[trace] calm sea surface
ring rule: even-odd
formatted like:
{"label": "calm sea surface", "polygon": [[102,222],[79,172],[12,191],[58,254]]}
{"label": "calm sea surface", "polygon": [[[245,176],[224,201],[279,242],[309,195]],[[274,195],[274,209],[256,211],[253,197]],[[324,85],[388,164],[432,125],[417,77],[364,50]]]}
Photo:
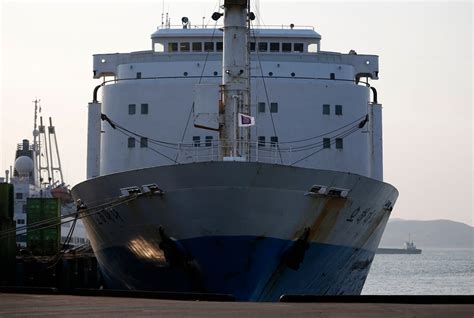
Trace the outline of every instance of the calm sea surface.
{"label": "calm sea surface", "polygon": [[392,294],[407,295],[474,295],[474,249],[423,249],[421,255],[405,255],[399,254],[395,255],[376,254],[364,287],[362,294],[369,295],[388,295]]}

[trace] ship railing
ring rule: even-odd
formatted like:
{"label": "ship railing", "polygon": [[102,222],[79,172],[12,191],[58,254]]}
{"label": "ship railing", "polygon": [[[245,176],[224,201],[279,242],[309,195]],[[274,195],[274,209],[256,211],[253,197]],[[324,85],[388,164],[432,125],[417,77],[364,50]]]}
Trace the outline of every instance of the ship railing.
{"label": "ship railing", "polygon": [[[292,148],[280,149],[278,142],[250,141],[238,141],[238,146],[239,152],[235,155],[227,155],[236,160],[240,157],[241,161],[283,164],[292,162]],[[221,140],[203,140],[197,141],[192,144],[178,144],[178,163],[204,162],[211,161],[221,161],[226,160],[223,154],[233,153],[235,146],[233,142],[225,142]]]}
{"label": "ship railing", "polygon": [[[279,24],[281,25],[253,25],[252,30],[257,30],[263,29],[267,30],[272,29],[295,30],[315,30],[314,26],[304,25]],[[222,24],[216,24],[218,25],[210,24],[205,25],[201,24],[193,24],[187,27],[189,29],[221,29],[225,26]],[[156,27],[158,30],[165,29],[183,29],[183,25],[181,24],[171,25],[165,25]]]}

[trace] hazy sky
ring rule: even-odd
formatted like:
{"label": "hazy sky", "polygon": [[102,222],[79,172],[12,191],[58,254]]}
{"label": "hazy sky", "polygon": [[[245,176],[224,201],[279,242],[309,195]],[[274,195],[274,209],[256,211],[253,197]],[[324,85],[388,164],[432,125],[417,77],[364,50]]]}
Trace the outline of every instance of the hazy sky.
{"label": "hazy sky", "polygon": [[[265,25],[312,25],[322,36],[322,50],[348,52],[351,48],[360,53],[376,54],[380,56],[380,80],[371,82],[379,91],[379,101],[384,105],[384,156],[385,180],[400,189],[400,196],[392,216],[407,219],[452,219],[473,225],[473,115],[472,108],[473,2],[386,2],[373,2],[267,1],[261,0],[258,14]],[[126,52],[151,49],[150,35],[161,22],[162,0],[140,2],[134,1],[3,1],[1,3],[1,53],[0,171],[7,169],[13,162],[16,145],[24,138],[31,138],[33,122],[33,100],[37,97],[42,100],[43,116],[52,116],[57,130],[65,178],[69,184],[73,185],[85,179],[86,151],[87,103],[91,101],[93,88],[98,82],[92,79],[92,53]],[[188,16],[193,24],[201,24],[204,16],[208,18],[215,9],[218,1],[167,1],[164,6],[171,16],[171,24],[178,24],[182,16]]]}

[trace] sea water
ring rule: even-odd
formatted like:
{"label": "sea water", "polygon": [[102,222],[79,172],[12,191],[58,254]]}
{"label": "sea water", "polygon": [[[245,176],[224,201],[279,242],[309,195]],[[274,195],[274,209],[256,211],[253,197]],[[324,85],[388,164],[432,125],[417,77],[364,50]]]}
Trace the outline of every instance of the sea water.
{"label": "sea water", "polygon": [[423,249],[422,254],[416,255],[394,254],[376,254],[364,287],[362,293],[364,295],[474,295],[474,249]]}

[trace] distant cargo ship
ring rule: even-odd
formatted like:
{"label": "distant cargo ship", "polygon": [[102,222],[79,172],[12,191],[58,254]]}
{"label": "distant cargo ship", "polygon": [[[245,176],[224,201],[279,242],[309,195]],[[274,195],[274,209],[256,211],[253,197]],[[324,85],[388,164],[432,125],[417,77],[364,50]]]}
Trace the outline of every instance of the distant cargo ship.
{"label": "distant cargo ship", "polygon": [[394,248],[378,248],[376,252],[378,254],[421,254],[422,250],[421,249],[417,249],[415,244],[414,244],[413,240],[409,240],[405,242],[405,247],[400,249]]}

